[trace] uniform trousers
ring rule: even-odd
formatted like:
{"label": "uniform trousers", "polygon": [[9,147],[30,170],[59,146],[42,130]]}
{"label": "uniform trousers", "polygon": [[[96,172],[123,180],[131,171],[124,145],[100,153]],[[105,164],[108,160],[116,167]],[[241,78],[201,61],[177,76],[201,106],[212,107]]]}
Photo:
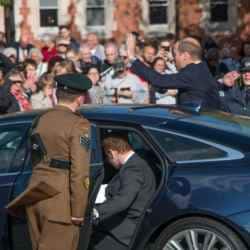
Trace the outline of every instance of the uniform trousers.
{"label": "uniform trousers", "polygon": [[26,210],[28,222],[28,226],[32,244],[32,249],[35,250],[77,250],[79,239],[80,227],[76,226],[72,224],[68,224],[53,222],[49,220],[44,216],[38,203],[37,205],[27,206]]}

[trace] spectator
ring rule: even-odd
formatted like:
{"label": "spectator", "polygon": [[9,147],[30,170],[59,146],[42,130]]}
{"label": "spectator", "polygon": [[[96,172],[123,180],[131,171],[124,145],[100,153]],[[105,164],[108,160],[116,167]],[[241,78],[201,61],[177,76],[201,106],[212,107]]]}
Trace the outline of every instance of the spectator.
{"label": "spectator", "polygon": [[158,56],[159,56],[165,59],[166,67],[166,73],[170,73],[169,74],[178,72],[177,71],[175,65],[173,53],[174,45],[176,40],[175,36],[171,33],[169,33],[160,43],[158,51]]}
{"label": "spectator", "polygon": [[3,55],[4,55],[9,59],[11,64],[14,65],[18,64],[17,63],[17,56],[16,49],[11,47],[7,47],[9,48],[5,48],[3,51]]}
{"label": "spectator", "polygon": [[236,84],[237,79],[241,76],[240,75],[237,71],[229,71],[231,72],[227,72],[222,78],[218,80],[219,86],[219,93],[223,110],[230,112],[229,111],[228,104],[227,104],[229,95],[230,96],[233,95],[234,89],[234,87]]}
{"label": "spectator", "polygon": [[91,49],[90,48],[87,44],[83,44],[80,48],[80,63],[81,69],[82,71],[86,71],[87,68],[92,65],[95,65],[100,68],[101,66],[101,62],[97,57],[92,55],[91,53]]}
{"label": "spectator", "polygon": [[244,42],[242,46],[242,56],[241,54],[242,60],[246,60],[250,58],[250,41],[246,41],[248,42]]}
{"label": "spectator", "polygon": [[4,32],[0,31],[0,53],[4,52],[3,51],[7,46],[6,37]]}
{"label": "spectator", "polygon": [[53,36],[46,34],[43,38],[44,46],[43,46],[41,51],[43,55],[43,59],[45,62],[49,62],[51,58],[55,57],[57,54],[55,38]]}
{"label": "spectator", "polygon": [[[205,58],[209,69],[212,75],[216,78],[220,77],[221,75],[219,64],[219,52],[218,48],[210,48],[205,55]],[[227,69],[223,69],[224,73],[222,74],[225,74]]]}
{"label": "spectator", "polygon": [[76,51],[79,51],[80,45],[72,36],[71,33],[69,26],[65,25],[61,25],[60,27],[59,25],[59,37],[66,41],[67,41],[67,43],[70,49],[72,49]]}
{"label": "spectator", "polygon": [[55,69],[60,62],[64,61],[64,59],[58,56],[54,56],[56,57],[51,58],[49,62],[48,63],[48,68],[47,73],[51,73],[54,74],[55,70]]}
{"label": "spectator", "polygon": [[155,46],[151,43],[145,43],[143,49],[142,56],[146,64],[151,65],[156,56],[157,52],[157,50]]}
{"label": "spectator", "polygon": [[64,59],[66,58],[67,51],[69,50],[69,44],[70,44],[68,40],[62,38],[58,38],[56,41],[56,46],[57,56],[59,56]]}
{"label": "spectator", "polygon": [[104,52],[104,48],[99,42],[99,41],[98,37],[96,33],[89,33],[87,36],[87,44],[89,47],[91,51],[92,56],[98,57],[97,58],[101,61],[103,61],[105,58]]}
{"label": "spectator", "polygon": [[47,63],[43,62],[43,56],[41,52],[38,48],[32,48],[30,51],[30,53],[29,58],[35,61],[37,65],[37,67],[36,74],[37,72],[37,77],[39,77],[47,71]]}
{"label": "spectator", "polygon": [[67,59],[72,61],[73,62],[77,72],[81,72],[80,62],[79,59],[80,61],[80,56],[78,52],[72,49],[71,49],[67,51],[66,57]]}
{"label": "spectator", "polygon": [[0,67],[0,88],[4,83],[4,81],[5,71],[3,67]]}
{"label": "spectator", "polygon": [[103,104],[104,95],[104,91],[103,87],[100,82],[100,72],[98,67],[94,66],[90,66],[86,72],[86,74],[92,82],[92,86],[90,90],[87,92],[89,92],[90,102],[94,104]]}
{"label": "spectator", "polygon": [[223,48],[220,51],[220,59],[219,68],[221,73],[225,73],[229,71],[237,70],[238,71],[240,67],[240,62],[236,59],[234,54],[235,54],[233,49],[231,45],[229,44],[225,44]]}
{"label": "spectator", "polygon": [[105,59],[102,65],[102,72],[104,73],[112,67],[117,60],[119,56],[119,54],[118,47],[113,43],[107,43],[105,47]]}
{"label": "spectator", "polygon": [[37,63],[32,59],[26,59],[24,62],[24,71],[25,81],[23,85],[25,91],[29,97],[34,93],[37,91],[37,82],[38,78],[37,73]]}
{"label": "spectator", "polygon": [[32,47],[33,49],[33,45],[30,43],[31,39],[30,35],[28,31],[25,31],[21,36],[19,41],[18,42],[14,42],[11,46],[11,47],[15,48],[16,52],[17,63],[22,62],[27,58],[31,49]]}
{"label": "spectator", "polygon": [[128,38],[127,42],[129,58],[132,62],[131,70],[138,75],[151,83],[153,86],[161,88],[178,89],[177,103],[183,105],[190,105],[196,108],[203,108],[220,109],[220,101],[217,84],[210,73],[206,63],[202,62],[202,51],[199,41],[189,37],[179,41],[175,44],[174,53],[175,60],[177,69],[180,70],[179,73],[168,75],[163,75],[148,67],[138,59],[135,59],[135,52],[136,42],[135,37],[131,34]]}
{"label": "spectator", "polygon": [[105,80],[103,84],[104,84],[105,96],[104,103],[124,103],[128,104],[137,103],[137,104],[142,103],[148,103],[148,90],[142,84],[140,79],[135,75],[128,71],[124,62],[122,61],[118,61],[114,69],[115,73],[112,77],[108,76]]}
{"label": "spectator", "polygon": [[20,111],[26,111],[31,110],[31,105],[23,89],[24,79],[23,75],[19,70],[13,69],[5,76],[5,81],[3,85],[0,89],[0,113],[4,114],[6,113],[10,113]]}
{"label": "spectator", "polygon": [[243,62],[243,63],[240,70],[241,74],[241,77],[237,83],[233,86],[230,92],[228,91],[225,96],[225,102],[227,110],[232,113],[241,115],[245,115],[250,116],[250,60]]}
{"label": "spectator", "polygon": [[[176,99],[177,91],[173,89],[171,90],[167,90],[161,91],[156,89],[155,92],[155,100],[156,104],[176,104]],[[164,58],[160,57],[156,57],[153,62],[152,64],[152,68],[157,72],[161,74],[165,74],[167,66],[165,61]]]}
{"label": "spectator", "polygon": [[31,96],[31,104],[33,109],[43,109],[50,108],[54,107],[57,102],[55,92],[55,83],[54,78],[52,74],[44,73],[40,78],[38,82],[38,92]]}
{"label": "spectator", "polygon": [[[11,51],[15,53],[15,50],[11,48],[7,48],[4,50],[4,54],[0,53],[0,66],[2,69],[3,73],[7,73],[8,72],[13,68],[17,65],[16,64],[15,65],[14,60],[11,55],[6,52],[11,52],[9,51],[13,50]],[[13,61],[11,60],[13,59]]]}
{"label": "spectator", "polygon": [[58,64],[55,68],[54,73],[56,76],[65,74],[70,73],[75,73],[77,72],[74,64],[71,60],[69,60],[66,59],[62,61],[58,63]]}

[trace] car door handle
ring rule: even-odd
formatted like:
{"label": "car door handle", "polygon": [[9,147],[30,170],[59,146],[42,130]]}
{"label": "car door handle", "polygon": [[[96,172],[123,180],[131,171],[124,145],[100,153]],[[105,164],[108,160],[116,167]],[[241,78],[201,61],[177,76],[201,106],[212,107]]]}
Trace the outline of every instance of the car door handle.
{"label": "car door handle", "polygon": [[146,214],[151,214],[152,213],[152,209],[151,208],[147,208],[149,209],[146,209]]}

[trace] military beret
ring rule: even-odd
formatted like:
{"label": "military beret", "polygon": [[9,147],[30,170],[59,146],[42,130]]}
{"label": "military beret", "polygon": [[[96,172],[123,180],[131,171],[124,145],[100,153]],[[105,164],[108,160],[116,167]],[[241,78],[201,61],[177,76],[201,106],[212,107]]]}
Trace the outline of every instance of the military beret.
{"label": "military beret", "polygon": [[56,76],[55,79],[55,80],[57,84],[57,88],[59,88],[69,92],[84,92],[91,88],[92,87],[92,83],[90,79],[82,74],[78,73],[67,73],[69,74],[64,74]]}

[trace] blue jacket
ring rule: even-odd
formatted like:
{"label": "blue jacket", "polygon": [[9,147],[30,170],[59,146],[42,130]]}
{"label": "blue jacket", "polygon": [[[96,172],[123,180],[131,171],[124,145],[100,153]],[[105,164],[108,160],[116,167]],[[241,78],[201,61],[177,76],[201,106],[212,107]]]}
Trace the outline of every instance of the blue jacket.
{"label": "blue jacket", "polygon": [[163,75],[158,73],[154,70],[146,66],[138,60],[133,62],[131,68],[132,72],[133,72],[156,87],[167,89],[178,89],[178,95],[177,102],[181,105],[192,104],[201,106],[203,108],[220,109],[220,101],[218,87],[216,81],[210,73],[206,63],[204,62],[197,64],[191,64],[180,70],[178,73],[169,75]]}

